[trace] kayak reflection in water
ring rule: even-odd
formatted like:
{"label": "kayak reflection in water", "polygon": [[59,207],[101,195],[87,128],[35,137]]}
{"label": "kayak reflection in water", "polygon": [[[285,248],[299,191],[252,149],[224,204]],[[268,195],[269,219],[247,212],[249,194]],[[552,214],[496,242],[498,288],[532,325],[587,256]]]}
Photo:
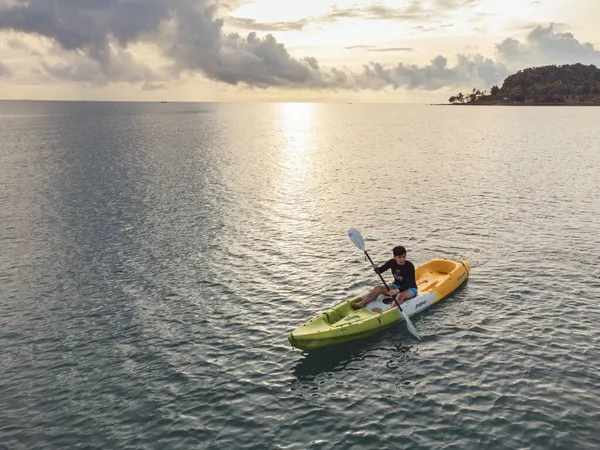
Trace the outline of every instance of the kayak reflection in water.
{"label": "kayak reflection in water", "polygon": [[[392,251],[394,257],[380,267],[373,263],[373,268],[376,273],[380,274],[391,269],[394,279],[389,292],[387,286],[378,286],[372,289],[370,293],[362,300],[351,305],[355,309],[360,309],[375,300],[381,294],[391,296],[395,296],[396,300],[400,304],[414,297],[418,294],[415,276],[415,268],[412,262],[406,259],[407,252],[404,246],[395,246]],[[393,301],[388,309],[394,308],[396,305]]]}

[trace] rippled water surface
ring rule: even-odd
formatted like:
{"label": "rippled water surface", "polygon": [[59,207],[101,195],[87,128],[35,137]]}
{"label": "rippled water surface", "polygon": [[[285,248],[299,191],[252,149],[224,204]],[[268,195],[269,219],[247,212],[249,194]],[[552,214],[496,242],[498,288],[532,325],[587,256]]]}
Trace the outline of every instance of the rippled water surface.
{"label": "rippled water surface", "polygon": [[[600,447],[600,190],[600,107],[452,107],[405,105],[219,104],[0,103],[0,449],[109,448],[129,449],[318,448],[596,449]],[[405,245],[416,266],[436,257],[469,257],[474,265],[468,282],[444,302],[413,318],[424,342],[416,342],[402,324],[366,339],[306,354],[289,346],[286,334],[315,315],[379,283],[363,256],[346,238],[349,227],[361,229],[373,260],[385,262],[395,244]]]}

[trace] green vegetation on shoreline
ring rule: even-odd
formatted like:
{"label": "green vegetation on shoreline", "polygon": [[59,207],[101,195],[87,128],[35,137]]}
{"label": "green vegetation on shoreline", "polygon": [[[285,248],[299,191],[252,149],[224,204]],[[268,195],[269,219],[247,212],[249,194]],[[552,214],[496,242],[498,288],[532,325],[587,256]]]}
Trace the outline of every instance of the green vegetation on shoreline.
{"label": "green vegetation on shoreline", "polygon": [[505,79],[502,87],[494,86],[488,92],[475,89],[469,94],[460,93],[449,98],[450,104],[477,105],[516,104],[529,105],[600,105],[600,69],[593,65],[584,65],[579,63],[570,65],[533,67],[519,71]]}

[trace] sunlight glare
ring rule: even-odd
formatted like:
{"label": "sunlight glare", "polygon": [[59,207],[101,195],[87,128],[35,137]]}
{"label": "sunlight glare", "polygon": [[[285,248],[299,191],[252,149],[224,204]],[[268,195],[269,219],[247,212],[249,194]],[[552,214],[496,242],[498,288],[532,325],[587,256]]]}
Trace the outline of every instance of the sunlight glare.
{"label": "sunlight glare", "polygon": [[280,165],[281,165],[279,190],[282,210],[294,209],[301,200],[311,185],[312,168],[315,146],[315,130],[314,130],[317,105],[310,103],[286,103],[278,105],[280,116],[279,138],[281,151]]}
{"label": "sunlight glare", "polygon": [[309,103],[284,103],[279,105],[281,114],[282,136],[287,145],[284,148],[284,152],[289,155],[301,155],[306,153],[307,149],[307,144],[308,138],[311,132],[310,129],[313,124],[313,120],[315,104]]}

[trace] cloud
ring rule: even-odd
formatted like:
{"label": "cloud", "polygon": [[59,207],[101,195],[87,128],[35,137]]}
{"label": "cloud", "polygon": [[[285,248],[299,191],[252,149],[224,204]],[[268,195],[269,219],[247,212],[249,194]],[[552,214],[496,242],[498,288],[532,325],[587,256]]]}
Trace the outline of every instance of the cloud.
{"label": "cloud", "polygon": [[19,3],[9,0],[1,0],[0,5],[0,29],[8,29],[47,37],[57,42],[66,50],[85,49],[91,53],[100,52],[108,47],[109,37],[114,38],[122,47],[139,38],[143,33],[155,30],[159,23],[168,15],[170,2],[155,0],[130,0],[108,1],[81,0],[77,2],[67,2],[60,0],[31,0]]}
{"label": "cloud", "polygon": [[8,30],[45,37],[56,43],[63,50],[65,55],[70,53],[69,64],[54,65],[46,62],[42,65],[50,75],[61,79],[102,84],[115,81],[137,82],[147,78],[155,78],[151,70],[142,64],[138,64],[127,50],[129,44],[134,43],[155,32],[162,21],[168,16],[170,2],[159,0],[122,0],[98,2],[94,0],[81,0],[77,2],[68,2],[60,0],[33,0],[17,3],[11,0],[0,0],[0,30]]}
{"label": "cloud", "polygon": [[[321,66],[315,57],[294,58],[285,46],[272,35],[260,37],[253,31],[245,36],[234,33],[228,34],[223,31],[224,20],[218,17],[218,4],[211,0],[81,0],[75,1],[55,0],[30,0],[23,2],[0,0],[0,29],[44,37],[56,44],[51,54],[42,57],[41,68],[54,78],[77,83],[103,85],[115,82],[137,83],[144,89],[160,89],[168,81],[189,74],[201,74],[209,79],[232,85],[263,88],[276,87],[326,89],[371,89],[398,88],[433,90],[445,87],[472,86],[484,87],[500,83],[509,75],[508,64],[530,56],[534,52],[539,55],[597,58],[597,51],[589,44],[581,44],[569,33],[555,33],[552,28],[537,27],[528,36],[525,43],[510,38],[497,45],[497,51],[502,60],[498,62],[480,55],[457,55],[456,64],[450,65],[447,58],[441,55],[422,66],[400,63],[389,67],[375,61],[369,63],[359,70]],[[422,2],[412,0],[404,9],[398,10],[379,4],[347,10],[335,9],[329,17],[345,17],[360,13],[367,18],[399,18],[432,13]],[[152,45],[169,64],[166,68],[151,67],[136,59],[132,47],[137,44]],[[476,1],[436,0],[435,7],[442,11],[474,5]],[[369,52],[412,51],[409,47],[384,48],[363,46]]]}
{"label": "cloud", "polygon": [[[368,6],[360,7],[343,8],[333,7],[330,12],[319,19],[319,21],[326,22],[333,22],[344,19],[379,20],[413,20],[421,18],[427,13],[421,6],[419,2],[413,2],[405,8],[396,8],[390,7],[380,4],[373,4]],[[427,15],[432,15],[432,12]]]}
{"label": "cloud", "polygon": [[29,47],[26,43],[21,40],[15,38],[11,38],[7,40],[7,44],[9,48],[17,50],[25,50],[29,51]]}
{"label": "cloud", "polygon": [[379,63],[371,63],[365,67],[358,81],[360,86],[367,89],[380,89],[384,87],[431,90],[435,90],[450,86],[475,86],[488,87],[499,83],[509,75],[507,67],[480,55],[469,56],[465,55],[457,55],[458,63],[450,68],[447,59],[442,56],[438,56],[431,60],[429,65],[424,66],[408,65],[401,63],[394,67],[387,68]]}
{"label": "cloud", "polygon": [[[528,32],[537,27],[540,26],[540,22],[525,22],[521,23],[519,22],[514,24],[514,26],[508,28],[513,29],[520,32],[524,31],[528,31]],[[572,25],[566,22],[554,22],[550,25],[554,28],[552,29],[559,31],[570,28]]]}
{"label": "cloud", "polygon": [[0,61],[0,77],[5,77],[7,78],[11,76],[12,74],[12,70],[5,64]]}
{"label": "cloud", "polygon": [[226,19],[227,24],[239,29],[244,29],[258,31],[274,32],[277,31],[300,31],[312,21],[307,18],[296,21],[288,22],[258,22],[256,19],[231,17]]}
{"label": "cloud", "polygon": [[353,50],[354,49],[369,49],[376,48],[376,46],[372,45],[368,45],[360,44],[358,45],[354,45],[345,47],[345,49]]}
{"label": "cloud", "polygon": [[368,49],[368,51],[373,52],[414,52],[415,50],[414,48],[406,47],[388,47],[386,48],[374,48]]}
{"label": "cloud", "polygon": [[288,22],[260,22],[255,19],[234,17],[227,17],[226,24],[239,29],[257,31],[273,32],[280,31],[300,31],[311,24],[333,23],[345,19],[370,20],[407,21],[421,22],[425,21],[438,20],[447,12],[467,7],[475,6],[480,0],[437,0],[428,3],[421,0],[411,0],[404,8],[397,8],[386,6],[384,2],[375,3],[365,6],[355,6],[347,8],[332,7],[329,12],[321,16],[304,18],[296,21]]}
{"label": "cloud", "polygon": [[[485,63],[483,58],[462,57],[457,67],[449,68],[445,58],[425,67],[402,65],[387,69],[377,63],[371,63],[358,72],[335,68],[322,68],[315,58],[294,59],[283,44],[270,35],[260,38],[255,32],[244,36],[223,33],[223,19],[216,18],[217,4],[209,0],[113,0],[109,2],[90,0],[67,2],[60,0],[31,0],[25,4],[0,0],[0,30],[7,29],[48,38],[61,48],[63,61],[59,63],[44,61],[41,66],[51,76],[63,80],[102,85],[112,82],[146,83],[148,87],[162,81],[155,71],[135,60],[127,48],[136,43],[154,43],[171,63],[170,73],[175,76],[188,72],[195,73],[199,72],[211,79],[234,85],[244,85],[263,88],[274,86],[297,88],[342,89],[397,87],[433,89],[471,79],[478,73],[488,73],[477,68]],[[412,1],[402,12],[379,4],[349,11],[335,10],[328,18],[347,16],[359,12],[373,18],[382,17],[400,18],[407,14],[419,14],[424,10],[420,2]],[[471,2],[437,0],[438,8],[457,8]],[[393,49],[370,49],[374,51],[409,51],[401,47]]]}
{"label": "cloud", "polygon": [[27,52],[29,54],[37,57],[41,57],[42,55],[40,51],[32,48],[25,42],[23,40],[19,39],[13,37],[6,40],[6,44],[9,49]]}
{"label": "cloud", "polygon": [[144,91],[152,91],[163,90],[167,88],[166,84],[161,83],[159,84],[147,82],[143,84],[142,89]]}
{"label": "cloud", "polygon": [[136,61],[130,53],[120,48],[112,48],[107,53],[98,55],[101,59],[92,58],[77,52],[67,52],[56,50],[54,55],[60,55],[62,62],[54,63],[42,60],[42,66],[48,75],[61,80],[85,84],[92,84],[101,86],[116,82],[138,83],[151,82],[160,78],[150,67]]}
{"label": "cloud", "polygon": [[379,47],[372,45],[362,45],[358,45],[348,46],[344,48],[348,50],[363,49],[370,52],[414,52],[416,49],[409,47]]}
{"label": "cloud", "polygon": [[571,32],[557,32],[553,23],[547,27],[538,26],[529,32],[524,42],[512,38],[508,38],[496,45],[496,53],[501,60],[512,67],[525,65],[527,66],[553,64],[565,64],[578,63],[600,65],[600,51],[595,49],[591,43],[580,43]]}
{"label": "cloud", "polygon": [[417,0],[411,0],[404,8],[395,8],[387,6],[383,3],[374,3],[367,6],[359,7],[341,8],[335,7],[327,14],[318,20],[328,22],[332,22],[344,19],[379,20],[408,21],[420,21],[440,18],[444,13],[467,7],[475,6],[480,0],[436,0],[427,7],[428,2]]}
{"label": "cloud", "polygon": [[260,38],[253,32],[244,38],[236,34],[224,35],[207,47],[198,46],[196,39],[181,39],[178,44],[169,49],[168,56],[176,62],[177,70],[182,71],[200,72],[212,79],[235,85],[242,83],[257,87],[284,86],[290,87],[299,86],[315,87],[328,85],[316,59],[312,58],[307,58],[299,60],[292,57],[284,46],[271,35]]}
{"label": "cloud", "polygon": [[[231,84],[245,83],[252,86],[263,87],[275,86],[286,87],[300,87],[334,89],[381,89],[387,87],[398,88],[435,90],[445,86],[459,86],[463,84],[491,85],[499,82],[509,74],[504,64],[498,64],[479,55],[473,56],[459,55],[457,66],[448,67],[446,58],[439,56],[428,66],[421,67],[414,65],[399,64],[395,67],[387,68],[376,62],[368,63],[361,72],[332,68],[321,68],[317,60],[313,58],[296,59],[291,56],[283,44],[279,43],[273,36],[269,35],[261,39],[254,33],[250,33],[245,39],[235,34],[227,36],[219,58],[219,65],[211,66],[208,73],[203,59],[195,59],[195,48],[188,53],[186,49],[181,49],[181,53],[172,56],[188,70],[202,69],[212,78]],[[367,50],[389,50],[369,48]]]}

